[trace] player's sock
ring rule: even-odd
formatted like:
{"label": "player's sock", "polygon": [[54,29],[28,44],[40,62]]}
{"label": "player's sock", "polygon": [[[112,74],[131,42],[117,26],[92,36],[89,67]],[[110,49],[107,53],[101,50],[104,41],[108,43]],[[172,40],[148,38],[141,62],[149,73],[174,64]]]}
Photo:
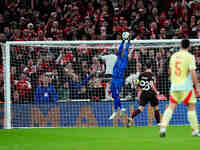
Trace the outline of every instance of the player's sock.
{"label": "player's sock", "polygon": [[194,131],[198,131],[198,123],[197,116],[195,111],[188,111],[188,119],[190,123],[191,127],[193,130]]}
{"label": "player's sock", "polygon": [[158,125],[160,122],[160,115],[159,110],[155,110],[154,112],[154,116]]}
{"label": "player's sock", "polygon": [[166,135],[166,128],[160,128],[160,137],[165,137]]}
{"label": "player's sock", "polygon": [[171,119],[173,112],[170,108],[167,108],[164,113],[161,123],[161,127],[164,127],[162,126],[167,127],[169,123],[169,122]]}
{"label": "player's sock", "polygon": [[162,133],[166,132],[166,128],[160,128],[160,132]]}
{"label": "player's sock", "polygon": [[126,109],[124,108],[120,108],[120,117],[123,117],[126,113]]}
{"label": "player's sock", "polygon": [[115,118],[117,114],[118,110],[118,108],[120,105],[120,98],[118,97],[113,97],[114,99],[114,111],[110,117],[109,116],[109,120],[111,120]]}
{"label": "player's sock", "polygon": [[200,134],[198,130],[197,131],[193,131],[192,134],[192,136],[196,136],[200,137]]}
{"label": "player's sock", "polygon": [[132,118],[128,118],[127,120],[127,124],[126,124],[128,128],[132,126]]}
{"label": "player's sock", "polygon": [[134,111],[131,116],[133,118],[138,115],[141,111],[142,110],[138,109]]}

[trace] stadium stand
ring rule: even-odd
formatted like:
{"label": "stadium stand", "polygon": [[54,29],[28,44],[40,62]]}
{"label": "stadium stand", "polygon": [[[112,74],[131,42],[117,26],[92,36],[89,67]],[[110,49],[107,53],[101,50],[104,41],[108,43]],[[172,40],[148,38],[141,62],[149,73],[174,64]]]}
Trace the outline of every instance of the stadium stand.
{"label": "stadium stand", "polygon": [[[170,0],[161,1],[155,0],[98,0],[42,0],[44,1],[36,0],[29,1],[27,0],[1,0],[0,21],[0,42],[12,41],[45,40],[114,40],[120,38],[119,33],[126,31],[130,32],[132,39],[177,39],[186,37],[189,38],[200,38],[200,5],[196,4],[188,5],[189,0],[176,1]],[[59,98],[65,97],[68,101],[73,98],[69,92],[63,93],[63,89],[67,89],[69,85],[63,77],[67,77],[66,70],[73,73],[73,80],[81,81],[85,79],[88,73],[91,68],[99,68],[100,73],[87,85],[81,89],[80,99],[88,98],[97,101],[104,99],[106,96],[106,81],[96,82],[92,82],[93,81],[104,77],[105,70],[104,66],[105,62],[97,56],[108,53],[104,50],[94,51],[90,50],[74,49],[67,49],[63,48],[58,51],[51,49],[27,47],[16,47],[12,49],[12,59],[11,66],[13,103],[33,103],[34,93],[37,86],[41,84],[41,79],[44,74],[48,74],[52,83],[56,89],[60,93]],[[169,81],[166,74],[168,74],[168,60],[172,53],[171,51],[166,51],[161,49],[155,53],[155,50],[149,50],[143,49],[140,51],[136,51],[131,57],[129,62],[132,69],[127,69],[126,78],[143,70],[144,59],[151,58],[154,65],[153,71],[157,72],[158,87],[161,92],[160,99],[168,99]],[[199,48],[197,47],[191,51],[196,56],[198,71],[200,66],[200,57]],[[0,80],[0,93],[1,99],[3,102],[3,80]],[[123,97],[127,97],[131,87],[127,85],[124,90]],[[2,64],[3,62],[1,50],[0,57],[0,78],[2,78]],[[97,91],[97,95],[92,91]],[[21,84],[25,85],[22,89]]]}

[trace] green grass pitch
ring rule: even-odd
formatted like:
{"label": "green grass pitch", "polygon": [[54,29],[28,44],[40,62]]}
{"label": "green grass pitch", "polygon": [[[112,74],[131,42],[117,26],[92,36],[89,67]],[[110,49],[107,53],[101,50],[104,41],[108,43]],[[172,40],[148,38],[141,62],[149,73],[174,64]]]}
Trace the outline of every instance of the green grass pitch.
{"label": "green grass pitch", "polygon": [[18,129],[4,130],[0,130],[0,150],[200,150],[200,137],[191,137],[191,130],[189,126],[174,126],[168,128],[167,137],[163,138],[159,137],[159,127],[135,127],[127,128],[123,127],[109,128],[67,128],[29,129]]}

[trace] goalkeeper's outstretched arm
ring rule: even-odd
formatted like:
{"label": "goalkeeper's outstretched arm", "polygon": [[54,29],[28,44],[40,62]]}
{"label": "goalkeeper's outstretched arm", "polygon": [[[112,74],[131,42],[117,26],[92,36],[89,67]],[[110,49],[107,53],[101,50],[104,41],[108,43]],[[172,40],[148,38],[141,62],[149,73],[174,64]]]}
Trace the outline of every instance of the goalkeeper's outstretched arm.
{"label": "goalkeeper's outstretched arm", "polygon": [[121,56],[123,50],[124,40],[120,43],[119,49],[118,47],[117,55],[120,56]]}
{"label": "goalkeeper's outstretched arm", "polygon": [[126,45],[126,47],[124,53],[124,57],[127,58],[128,58],[129,51],[130,43],[130,39]]}

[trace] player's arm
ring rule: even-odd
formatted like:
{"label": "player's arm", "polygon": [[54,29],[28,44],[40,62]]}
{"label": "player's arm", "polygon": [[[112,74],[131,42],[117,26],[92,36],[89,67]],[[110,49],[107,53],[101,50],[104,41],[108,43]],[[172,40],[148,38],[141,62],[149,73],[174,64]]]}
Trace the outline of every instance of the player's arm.
{"label": "player's arm", "polygon": [[141,89],[140,86],[140,80],[138,80],[140,79],[136,80],[136,85],[135,86],[136,90],[140,90]]}
{"label": "player's arm", "polygon": [[168,72],[169,76],[171,73],[171,67],[169,67]]}
{"label": "player's arm", "polygon": [[155,85],[157,84],[155,84],[156,82],[154,77],[152,77],[150,81],[150,85],[151,87],[157,95],[159,95],[159,91],[157,89]]}
{"label": "player's arm", "polygon": [[136,81],[136,88],[135,86],[136,90],[141,90],[140,84],[141,80],[141,74],[139,74],[139,76],[137,80]]}
{"label": "player's arm", "polygon": [[151,79],[150,84],[151,87],[158,96],[159,94],[159,92],[156,87],[153,81]]}
{"label": "player's arm", "polygon": [[196,68],[196,64],[195,59],[193,56],[192,61],[189,67],[189,72],[190,72],[193,83],[195,86],[195,87],[199,93],[200,95],[200,86],[198,81],[197,74],[195,70]]}
{"label": "player's arm", "polygon": [[195,86],[195,88],[200,88],[198,80],[197,75],[195,70],[190,70],[191,75],[193,83]]}

